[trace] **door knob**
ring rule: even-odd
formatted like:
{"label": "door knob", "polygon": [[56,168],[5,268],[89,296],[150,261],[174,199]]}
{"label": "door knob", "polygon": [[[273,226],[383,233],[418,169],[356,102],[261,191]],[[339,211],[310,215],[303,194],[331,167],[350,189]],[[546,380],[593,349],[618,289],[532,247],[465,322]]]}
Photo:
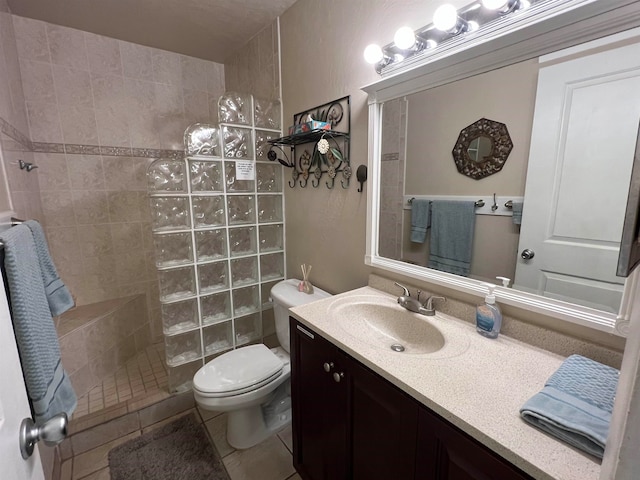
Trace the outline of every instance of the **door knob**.
{"label": "door knob", "polygon": [[334,367],[334,363],[332,362],[325,362],[323,365],[324,371],[326,372],[330,372],[333,367]]}
{"label": "door knob", "polygon": [[60,443],[67,436],[68,417],[64,412],[53,417],[40,426],[36,426],[32,419],[28,418],[23,419],[20,428],[19,437],[20,449],[23,459],[27,459],[32,455],[35,445],[39,440],[43,440],[47,446],[54,446]]}
{"label": "door knob", "polygon": [[535,252],[529,249],[524,249],[521,253],[521,257],[525,260],[529,260],[535,257]]}
{"label": "door knob", "polygon": [[334,381],[337,383],[339,383],[340,382],[343,377],[344,379],[344,374],[343,372],[337,373],[339,372],[334,372],[333,377]]}

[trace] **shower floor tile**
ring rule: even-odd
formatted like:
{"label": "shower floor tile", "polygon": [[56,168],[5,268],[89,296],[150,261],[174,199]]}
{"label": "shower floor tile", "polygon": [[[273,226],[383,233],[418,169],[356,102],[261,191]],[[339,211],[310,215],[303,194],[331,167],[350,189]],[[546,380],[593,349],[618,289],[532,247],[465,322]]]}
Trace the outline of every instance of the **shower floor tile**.
{"label": "shower floor tile", "polygon": [[138,401],[148,395],[154,395],[161,391],[167,392],[168,388],[167,379],[167,371],[164,361],[164,344],[157,344],[148,347],[145,351],[140,353],[114,374],[105,378],[102,383],[93,388],[85,395],[78,399],[78,406],[72,418],[76,419],[128,401],[134,398]]}

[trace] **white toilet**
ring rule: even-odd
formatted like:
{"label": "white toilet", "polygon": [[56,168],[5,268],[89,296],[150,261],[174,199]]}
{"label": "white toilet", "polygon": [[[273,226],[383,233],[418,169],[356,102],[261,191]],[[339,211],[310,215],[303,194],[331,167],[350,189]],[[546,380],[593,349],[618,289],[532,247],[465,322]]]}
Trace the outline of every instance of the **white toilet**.
{"label": "white toilet", "polygon": [[227,442],[236,449],[246,449],[264,440],[291,422],[290,377],[290,366],[289,351],[290,345],[288,308],[300,305],[328,297],[329,293],[314,287],[314,294],[306,294],[298,291],[299,280],[290,279],[279,282],[271,289],[271,296],[274,306],[276,333],[281,346],[271,349],[262,344],[246,346],[228,352],[210,361],[196,372],[193,381],[193,389],[196,402],[202,408],[207,410],[228,412],[227,425]]}

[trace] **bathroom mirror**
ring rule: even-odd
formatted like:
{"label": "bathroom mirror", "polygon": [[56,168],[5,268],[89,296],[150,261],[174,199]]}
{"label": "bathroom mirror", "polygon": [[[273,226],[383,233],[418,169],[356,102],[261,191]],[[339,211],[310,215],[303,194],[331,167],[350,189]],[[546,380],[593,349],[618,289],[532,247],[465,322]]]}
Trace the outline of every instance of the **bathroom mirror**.
{"label": "bathroom mirror", "polygon": [[[513,144],[506,125],[502,123],[484,118],[482,118],[461,130],[452,152],[454,162],[459,173],[474,179],[479,180],[499,172],[503,167],[513,147]],[[408,160],[415,161],[417,155],[407,155]]]}
{"label": "bathroom mirror", "polygon": [[[551,157],[558,146],[575,149],[578,142],[573,141],[571,123],[593,117],[584,94],[598,96],[579,87],[570,93],[577,107],[574,111],[563,110],[562,101],[540,115],[559,119],[558,127],[543,142],[535,118],[541,96],[537,81],[546,75],[541,69],[605,50],[639,44],[640,32],[621,32],[640,25],[640,21],[625,1],[598,2],[570,1],[559,2],[573,9],[570,14],[561,7],[523,15],[492,31],[490,39],[481,33],[462,40],[444,55],[435,51],[401,72],[363,88],[370,95],[369,140],[371,179],[366,264],[478,295],[484,291],[481,281],[495,281],[497,274],[517,280],[513,288],[497,288],[497,297],[501,302],[613,333],[617,318],[626,318],[630,300],[624,289],[624,279],[614,276],[635,143],[628,144],[628,131],[607,131],[610,138],[625,138],[614,146],[619,157],[629,150],[628,167],[602,167],[602,158],[610,158],[612,142],[587,146],[595,151],[575,150],[572,158],[583,158],[582,172],[577,161],[542,166],[538,159]],[[419,197],[491,198],[494,192],[504,199],[524,199],[522,225],[517,225],[501,200],[497,214],[477,215],[473,259],[488,259],[466,278],[426,268],[428,245],[407,248],[410,217],[408,198]],[[501,171],[479,181],[459,175],[458,184],[445,182],[444,162],[451,168],[451,146],[460,131],[482,116],[507,124],[514,147]],[[620,173],[610,178],[622,195],[596,191],[597,202],[585,197],[585,192],[572,187],[586,180],[585,171],[601,179],[609,178],[612,169]],[[613,257],[612,272],[607,271],[601,278],[590,277],[584,267],[592,263],[581,248],[587,243]],[[473,138],[458,150],[467,160],[468,165],[478,165],[475,149],[486,140],[472,144]],[[590,240],[582,242],[580,212],[609,223],[588,225]],[[533,249],[535,261],[523,258],[522,237],[532,238],[532,233],[542,237]],[[436,137],[449,144],[448,157],[425,146]],[[421,120],[428,123],[431,135],[412,136],[412,126]],[[546,213],[538,218],[526,214],[545,202]],[[562,268],[568,261],[580,267],[569,275]],[[564,189],[554,191],[554,184],[564,177]],[[531,264],[536,264],[536,274],[523,271]],[[394,250],[385,243],[390,239],[401,246]],[[454,96],[460,99],[460,105],[447,104]],[[624,96],[616,99],[624,112]],[[632,79],[622,89],[634,88]],[[524,97],[529,109],[520,109]],[[596,128],[607,130],[607,121]],[[637,129],[638,111],[632,121]],[[553,168],[562,175],[553,177]],[[594,157],[600,155],[599,165]]]}

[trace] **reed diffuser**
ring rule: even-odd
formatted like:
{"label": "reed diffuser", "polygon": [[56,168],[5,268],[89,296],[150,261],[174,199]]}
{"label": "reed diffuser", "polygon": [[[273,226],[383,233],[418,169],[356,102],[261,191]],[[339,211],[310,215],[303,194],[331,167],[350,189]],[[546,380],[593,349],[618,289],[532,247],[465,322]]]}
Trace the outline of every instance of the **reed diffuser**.
{"label": "reed diffuser", "polygon": [[311,265],[301,264],[301,268],[303,276],[303,280],[299,283],[298,288],[299,291],[308,294],[313,294],[314,289],[312,285],[309,281],[309,277],[312,267]]}

